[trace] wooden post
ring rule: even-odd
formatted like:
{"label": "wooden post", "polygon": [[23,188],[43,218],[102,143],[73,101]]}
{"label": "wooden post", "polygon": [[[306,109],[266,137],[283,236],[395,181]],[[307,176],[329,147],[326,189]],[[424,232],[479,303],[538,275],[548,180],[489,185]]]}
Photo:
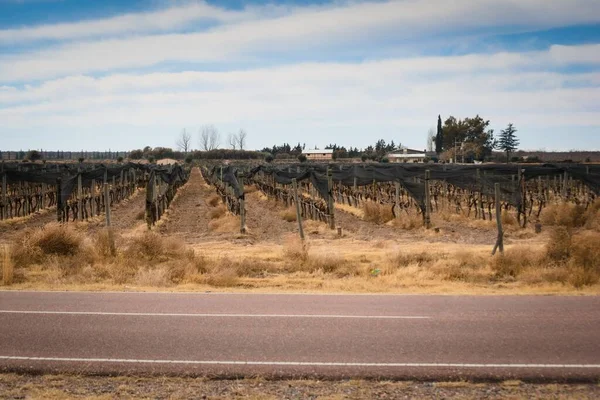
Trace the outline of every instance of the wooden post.
{"label": "wooden post", "polygon": [[96,214],[96,205],[95,201],[96,193],[96,182],[94,178],[91,183],[90,189],[91,203],[91,212],[93,218]]}
{"label": "wooden post", "polygon": [[47,185],[44,183],[42,183],[41,186],[41,209],[45,209],[46,207],[46,201],[45,196],[47,189]]}
{"label": "wooden post", "polygon": [[328,190],[328,209],[330,217],[329,221],[330,223],[330,229],[333,230],[335,229],[335,217],[334,202],[332,190],[333,190],[333,179],[329,167],[327,168]]}
{"label": "wooden post", "polygon": [[77,214],[77,218],[79,222],[83,219],[83,215],[82,204],[83,204],[82,199],[82,178],[81,173],[78,173],[77,180],[77,199],[78,197],[77,203],[78,207]]}
{"label": "wooden post", "polygon": [[111,213],[110,204],[109,187],[108,183],[105,183],[104,186],[105,209],[106,222],[106,226],[107,228],[111,226]]}
{"label": "wooden post", "polygon": [[240,232],[241,234],[245,234],[247,230],[246,224],[245,203],[245,199],[244,186],[243,177],[238,177],[238,181],[242,195],[239,201],[240,201],[240,224],[241,222]]}
{"label": "wooden post", "polygon": [[568,192],[567,194],[567,192],[569,176],[567,171],[565,171],[564,174],[562,189],[562,194],[563,200],[566,200]]}
{"label": "wooden post", "polygon": [[495,255],[497,250],[500,249],[500,254],[504,254],[503,235],[502,216],[501,212],[500,184],[495,182],[495,197],[496,217],[498,233],[497,240],[491,255]]}
{"label": "wooden post", "polygon": [[302,241],[306,240],[305,239],[303,228],[302,219],[300,208],[298,193],[297,186],[297,182],[295,178],[293,178],[292,181],[294,199],[296,210],[297,221],[299,226],[299,234]]}
{"label": "wooden post", "polygon": [[521,203],[522,201],[523,221],[523,228],[525,228],[527,224],[527,204],[526,181],[525,176],[522,170],[520,170],[521,179],[520,184],[521,184],[522,198]]}
{"label": "wooden post", "polygon": [[56,186],[57,216],[57,220],[59,223],[62,222],[62,216],[63,206],[61,194],[62,179],[58,177]]}
{"label": "wooden post", "polygon": [[426,204],[425,205],[425,225],[426,229],[430,229],[431,225],[431,216],[430,214],[431,212],[430,207],[431,209],[430,198],[430,177],[431,175],[430,170],[426,170],[425,179],[425,200]]}
{"label": "wooden post", "polygon": [[400,214],[399,209],[399,204],[400,188],[400,184],[399,180],[394,182],[395,186],[395,201],[396,213],[395,217],[398,218]]}
{"label": "wooden post", "polygon": [[7,204],[7,178],[6,173],[3,173],[2,176],[1,197],[1,202],[3,206],[2,210],[2,214],[0,217],[3,219],[7,219],[8,215]]}
{"label": "wooden post", "polygon": [[155,180],[151,177],[148,181],[146,187],[146,222],[150,230],[153,222],[152,211],[152,205],[154,197],[154,186]]}

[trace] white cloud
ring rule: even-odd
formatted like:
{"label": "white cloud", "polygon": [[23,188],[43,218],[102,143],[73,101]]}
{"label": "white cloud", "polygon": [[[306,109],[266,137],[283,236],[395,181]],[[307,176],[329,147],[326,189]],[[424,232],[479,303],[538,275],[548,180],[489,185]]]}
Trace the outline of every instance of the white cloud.
{"label": "white cloud", "polygon": [[[542,0],[482,0],[475,2],[469,0],[439,1],[434,4],[428,0],[406,0],[369,3],[346,3],[342,5],[291,9],[269,14],[263,10],[249,9],[233,16],[227,11],[204,5],[198,6],[202,15],[222,15],[221,20],[232,19],[236,21],[206,31],[180,34],[163,34],[70,43],[28,53],[0,57],[0,79],[5,82],[26,80],[151,66],[163,62],[190,62],[241,61],[252,59],[257,52],[264,52],[284,57],[290,53],[338,47],[352,47],[364,45],[376,45],[381,36],[393,36],[395,41],[410,40],[426,36],[475,30],[489,32],[530,30],[577,24],[600,22],[600,2],[596,0],[560,0],[549,2]],[[61,26],[57,34],[73,38],[93,35],[106,29],[108,33],[144,32],[157,24],[164,23],[164,27],[173,27],[180,18],[186,19],[189,14],[177,9],[171,9],[163,13],[172,13],[174,17],[156,18],[146,18],[142,15],[117,17],[117,22],[111,20],[84,22],[70,26]],[[570,59],[581,54],[570,54],[567,48],[556,47],[551,57],[557,59]],[[584,62],[597,62],[599,51],[579,59]],[[24,37],[40,35],[32,32],[25,29],[19,34]],[[51,26],[38,28],[50,34],[56,29]],[[122,23],[118,18],[129,18],[130,23]]]}
{"label": "white cloud", "polygon": [[[73,76],[54,80],[26,88],[7,86],[0,88],[0,119],[6,132],[24,129],[89,130],[137,129],[148,132],[178,132],[183,126],[192,127],[211,122],[221,126],[253,127],[256,133],[251,144],[258,147],[276,141],[274,130],[286,129],[282,140],[320,143],[330,140],[363,146],[373,140],[371,136],[358,134],[369,130],[380,132],[382,137],[393,137],[410,143],[412,131],[420,136],[412,139],[419,144],[438,114],[465,117],[478,113],[492,120],[498,130],[510,122],[542,128],[589,126],[599,128],[600,72],[574,73],[549,72],[545,70],[549,61],[564,65],[569,58],[559,57],[551,50],[523,54],[501,53],[488,56],[472,55],[457,57],[398,59],[351,64],[329,63],[311,63],[241,71],[120,74],[100,78]],[[131,147],[141,146],[145,135],[128,138]],[[567,54],[573,53],[576,47],[560,50]],[[81,135],[73,140],[94,140]],[[347,138],[335,136],[342,131]]]}

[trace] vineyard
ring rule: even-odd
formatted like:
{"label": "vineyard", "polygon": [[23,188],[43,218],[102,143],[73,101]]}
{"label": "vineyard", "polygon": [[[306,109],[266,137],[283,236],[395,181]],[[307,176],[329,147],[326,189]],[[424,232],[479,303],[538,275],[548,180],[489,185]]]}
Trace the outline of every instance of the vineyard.
{"label": "vineyard", "polygon": [[587,209],[595,200],[600,191],[600,166],[562,165],[527,166],[482,165],[478,166],[430,165],[409,166],[396,165],[312,165],[298,164],[278,167],[266,166],[249,167],[243,166],[214,166],[202,170],[206,180],[216,185],[225,202],[233,213],[240,214],[240,202],[244,197],[242,178],[257,186],[265,195],[290,206],[298,202],[299,217],[325,222],[334,230],[335,226],[335,203],[360,208],[369,202],[382,206],[394,219],[413,213],[421,216],[425,227],[431,228],[431,214],[448,211],[477,219],[494,220],[501,212],[513,212],[522,228],[532,222],[537,223],[544,208],[553,203],[572,203]]}
{"label": "vineyard", "polygon": [[119,165],[85,164],[64,164],[6,163],[2,162],[2,186],[0,200],[0,221],[29,216],[45,209],[55,208],[58,222],[82,221],[102,214],[106,215],[108,223],[110,223],[110,208],[133,195],[138,188],[145,188],[147,195],[146,213],[149,226],[154,224],[170,203],[177,189],[187,181],[189,172],[177,165],[166,168],[150,165],[130,163]]}
{"label": "vineyard", "polygon": [[[595,165],[494,165],[306,164],[278,165],[234,162],[226,164],[204,163],[192,169],[175,164],[167,167],[145,164],[4,164],[0,242],[10,246],[17,281],[21,284],[88,285],[168,286],[188,290],[207,290],[212,287],[279,288],[283,290],[384,291],[453,291],[532,290],[555,293],[584,288],[595,291],[600,278],[595,246],[598,239],[600,168]],[[492,249],[503,256],[490,257]]]}

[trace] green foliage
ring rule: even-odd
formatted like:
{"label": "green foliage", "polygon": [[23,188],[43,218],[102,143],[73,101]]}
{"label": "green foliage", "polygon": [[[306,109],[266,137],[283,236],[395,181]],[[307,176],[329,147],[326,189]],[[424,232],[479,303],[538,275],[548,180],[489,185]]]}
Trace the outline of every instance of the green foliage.
{"label": "green foliage", "polygon": [[470,159],[483,160],[487,157],[491,156],[492,150],[498,146],[493,134],[493,130],[489,128],[490,120],[484,120],[478,115],[473,118],[467,118],[458,121],[455,117],[451,116],[446,120],[442,129],[443,133],[443,151],[453,150],[457,146],[461,146],[461,152],[465,154],[465,159]]}
{"label": "green foliage", "polygon": [[191,164],[193,160],[193,159],[192,155],[188,155],[187,157],[186,155],[185,162],[187,164]]}
{"label": "green foliage", "polygon": [[265,158],[265,160],[267,163],[271,163],[274,159],[273,155],[271,154],[267,154]]}
{"label": "green foliage", "polygon": [[438,114],[437,134],[436,132],[435,143],[435,150],[437,154],[439,154],[443,152],[443,148],[444,140],[442,123],[440,114],[439,116]]}
{"label": "green foliage", "polygon": [[26,156],[26,159],[30,161],[36,161],[41,159],[42,157],[41,153],[37,150],[29,150]]}
{"label": "green foliage", "polygon": [[516,150],[520,144],[515,134],[517,131],[514,127],[512,123],[509,123],[506,129],[502,130],[498,142],[498,148],[506,152],[507,158],[507,163],[510,159],[510,153]]}
{"label": "green foliage", "polygon": [[306,155],[302,154],[301,154],[297,157],[299,161],[299,162],[303,163],[307,161],[307,159]]}
{"label": "green foliage", "polygon": [[124,158],[121,156],[120,155],[117,159],[117,162],[121,163],[122,161],[123,163]]}
{"label": "green foliage", "polygon": [[139,149],[130,151],[129,158],[133,160],[138,160],[143,158],[144,154],[143,150]]}

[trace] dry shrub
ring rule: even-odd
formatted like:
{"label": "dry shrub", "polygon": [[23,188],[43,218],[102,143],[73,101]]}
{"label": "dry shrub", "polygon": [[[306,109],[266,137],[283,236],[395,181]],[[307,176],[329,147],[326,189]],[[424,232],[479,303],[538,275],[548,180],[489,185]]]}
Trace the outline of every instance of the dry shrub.
{"label": "dry shrub", "polygon": [[585,226],[588,229],[592,229],[600,232],[600,200],[596,200],[594,203],[589,206],[585,213],[584,217],[586,221]]}
{"label": "dry shrub", "polygon": [[283,252],[283,256],[293,262],[304,263],[308,260],[309,256],[308,252],[310,247],[309,243],[307,241],[303,241],[297,238],[289,238],[284,242]]}
{"label": "dry shrub", "polygon": [[569,265],[571,272],[571,277],[570,282],[576,287],[580,287],[597,283],[600,279],[600,233],[592,232],[585,232],[572,237],[571,258]]}
{"label": "dry shrub", "polygon": [[518,222],[516,216],[512,213],[508,212],[507,210],[503,210],[502,213],[501,218],[503,226],[511,227],[512,226],[517,226]]}
{"label": "dry shrub", "polygon": [[4,245],[2,248],[2,279],[3,285],[8,286],[12,285],[14,276],[14,266],[13,262],[11,258],[11,252],[9,246]]}
{"label": "dry shrub", "polygon": [[233,269],[239,277],[245,276],[248,277],[259,277],[264,276],[265,273],[281,272],[281,269],[275,264],[258,259],[241,258],[239,259],[232,259],[225,257],[218,262],[217,266],[214,270],[218,269],[221,270]]}
{"label": "dry shrub", "polygon": [[391,262],[394,267],[398,268],[402,268],[407,267],[411,265],[416,265],[421,266],[430,265],[434,261],[434,257],[430,254],[426,252],[407,253],[403,251],[400,251],[391,258]]}
{"label": "dry shrub", "polygon": [[174,239],[161,236],[153,232],[146,231],[141,235],[130,239],[128,247],[125,251],[125,255],[137,259],[149,261],[155,261],[160,262],[175,258],[179,258],[184,251],[183,244]]}
{"label": "dry shrub", "polygon": [[216,194],[212,194],[207,201],[207,202],[210,206],[215,207],[218,205],[221,200],[220,196]]}
{"label": "dry shrub", "polygon": [[226,207],[223,205],[221,205],[210,210],[209,213],[209,217],[211,220],[220,218],[226,215]]}
{"label": "dry shrub", "polygon": [[486,265],[486,259],[478,254],[466,251],[460,251],[450,256],[447,256],[437,260],[431,267],[431,270],[437,275],[442,277],[442,279],[452,281],[458,281],[473,282],[488,279],[483,269]]}
{"label": "dry shrub", "polygon": [[401,213],[399,217],[392,220],[391,224],[395,227],[400,228],[406,230],[412,230],[417,229],[423,226],[423,219],[421,215]]}
{"label": "dry shrub", "polygon": [[111,228],[107,228],[102,230],[97,233],[93,240],[95,249],[100,256],[106,258],[115,257],[117,252],[116,243],[115,233]]}
{"label": "dry shrub", "polygon": [[358,274],[358,269],[355,265],[348,262],[342,257],[330,254],[324,254],[320,255],[314,255],[309,257],[308,262],[304,264],[302,270],[310,273],[314,273],[318,271],[325,273],[337,273],[339,277]]}
{"label": "dry shrub", "polygon": [[363,219],[369,222],[373,222],[377,224],[382,224],[386,223],[390,221],[394,218],[392,211],[392,205],[389,204],[385,205],[377,203],[370,201],[366,201],[363,205]]}
{"label": "dry shrub", "polygon": [[138,270],[135,276],[135,282],[137,285],[151,287],[164,287],[169,286],[170,282],[169,270],[164,267],[160,268],[156,268],[142,269]]}
{"label": "dry shrub", "polygon": [[289,207],[279,213],[282,219],[288,222],[295,222],[297,219],[296,211],[295,207]]}
{"label": "dry shrub", "polygon": [[235,268],[226,268],[214,270],[206,275],[205,282],[206,284],[217,287],[233,287],[239,285],[239,279],[236,272]]}
{"label": "dry shrub", "polygon": [[33,264],[43,262],[45,258],[50,255],[70,256],[74,255],[80,251],[83,241],[82,236],[77,233],[72,227],[65,225],[53,224],[49,224],[40,229],[34,230],[26,230],[16,238],[12,258],[16,266],[23,267]]}
{"label": "dry shrub", "polygon": [[145,220],[146,216],[146,211],[144,210],[140,210],[136,215],[135,219],[138,220]]}
{"label": "dry shrub", "polygon": [[543,255],[535,251],[528,247],[516,247],[507,250],[504,254],[499,254],[491,260],[490,266],[492,270],[498,278],[505,278],[509,277],[516,278],[526,270],[534,268],[539,268],[544,266]]}
{"label": "dry shrub", "polygon": [[544,225],[559,226],[570,228],[574,228],[583,227],[586,223],[586,211],[584,206],[567,203],[562,203],[558,204],[553,204],[545,208],[541,213],[540,220]]}
{"label": "dry shrub", "polygon": [[549,241],[546,246],[546,253],[549,259],[556,262],[563,262],[569,259],[571,252],[572,236],[570,231],[565,226],[557,226],[551,233]]}
{"label": "dry shrub", "polygon": [[220,218],[211,220],[208,225],[209,230],[216,232],[225,233],[229,233],[239,231],[240,227],[240,219],[234,215],[228,214],[230,215],[225,215]]}

